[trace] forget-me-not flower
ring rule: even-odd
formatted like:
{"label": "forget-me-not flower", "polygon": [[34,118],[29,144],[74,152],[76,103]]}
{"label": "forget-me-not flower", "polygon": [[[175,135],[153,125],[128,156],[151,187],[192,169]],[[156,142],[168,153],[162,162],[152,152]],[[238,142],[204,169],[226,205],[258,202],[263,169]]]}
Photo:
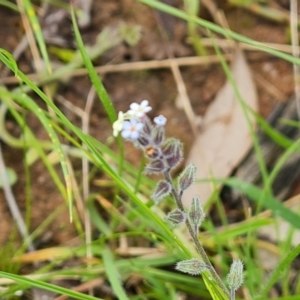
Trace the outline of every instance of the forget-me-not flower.
{"label": "forget-me-not flower", "polygon": [[133,117],[140,118],[141,118],[147,113],[152,110],[151,106],[149,106],[149,102],[147,100],[143,100],[140,104],[136,103],[133,103],[130,105],[130,109],[127,113]]}
{"label": "forget-me-not flower", "polygon": [[124,121],[123,124],[123,129],[121,133],[122,137],[129,140],[137,140],[139,136],[139,132],[143,129],[144,124],[140,122],[136,119],[133,118],[128,121]]}

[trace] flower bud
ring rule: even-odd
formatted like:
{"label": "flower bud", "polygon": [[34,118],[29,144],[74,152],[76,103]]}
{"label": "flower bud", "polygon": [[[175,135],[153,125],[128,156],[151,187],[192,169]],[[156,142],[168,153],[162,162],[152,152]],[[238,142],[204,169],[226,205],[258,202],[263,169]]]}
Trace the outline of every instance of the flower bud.
{"label": "flower bud", "polygon": [[186,214],[186,213],[179,209],[176,209],[168,213],[167,217],[166,215],[166,220],[173,224],[175,226],[181,224],[185,222],[187,217]]}
{"label": "flower bud", "polygon": [[156,187],[151,196],[153,200],[157,203],[162,199],[171,193],[172,185],[168,182],[164,180],[160,180],[156,186]]}
{"label": "flower bud", "polygon": [[201,203],[199,197],[193,197],[191,207],[189,211],[188,216],[190,222],[193,227],[193,231],[195,235],[197,235],[199,227],[204,219],[205,217],[205,213],[204,211]]}
{"label": "flower bud", "polygon": [[166,167],[164,163],[161,159],[157,159],[155,160],[151,160],[149,164],[146,165],[144,172],[146,174],[154,174],[163,173],[166,169]]}
{"label": "flower bud", "polygon": [[137,141],[138,142],[140,146],[148,146],[150,143],[150,137],[143,132],[141,132]]}
{"label": "flower bud", "polygon": [[172,138],[170,138],[166,140],[162,147],[162,153],[164,157],[167,162],[170,169],[174,168],[175,167],[182,161],[183,157],[183,150],[182,144],[179,140]]}
{"label": "flower bud", "polygon": [[151,136],[151,134],[153,130],[153,126],[149,118],[145,115],[143,118],[143,125],[144,123],[143,131],[145,135],[150,136]]}
{"label": "flower bud", "polygon": [[198,275],[206,269],[207,269],[207,267],[204,262],[198,259],[193,258],[193,259],[186,260],[178,262],[176,265],[175,269],[184,273],[187,273],[191,275]]}
{"label": "flower bud", "polygon": [[152,138],[154,143],[159,146],[164,140],[164,128],[162,127],[154,127],[152,133]]}
{"label": "flower bud", "polygon": [[180,191],[184,191],[185,190],[194,182],[195,178],[196,167],[192,164],[190,164],[190,165],[186,167],[182,173],[180,175],[178,179],[178,186]]}
{"label": "flower bud", "polygon": [[154,118],[154,122],[158,127],[162,127],[166,125],[167,119],[165,116],[161,115],[158,116]]}
{"label": "flower bud", "polygon": [[173,154],[167,158],[166,159],[167,162],[170,169],[175,168],[183,159],[182,147],[181,143],[178,143],[177,147],[174,150]]}
{"label": "flower bud", "polygon": [[243,283],[243,264],[241,260],[233,260],[233,263],[231,264],[230,271],[227,277],[227,282],[230,289],[236,291]]}
{"label": "flower bud", "polygon": [[177,142],[178,144],[178,140],[174,138],[169,138],[166,140],[165,141],[162,146],[162,152],[164,157],[168,157],[172,155],[174,151],[174,147],[175,149]]}

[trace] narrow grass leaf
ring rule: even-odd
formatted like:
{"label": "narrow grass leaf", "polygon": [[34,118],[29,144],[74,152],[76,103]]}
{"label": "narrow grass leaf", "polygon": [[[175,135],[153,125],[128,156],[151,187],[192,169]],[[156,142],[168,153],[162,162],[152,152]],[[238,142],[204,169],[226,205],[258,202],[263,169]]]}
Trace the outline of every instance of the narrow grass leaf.
{"label": "narrow grass leaf", "polygon": [[[81,257],[85,257],[86,253],[86,246],[82,246],[78,247],[51,247],[21,254],[21,255],[16,256],[11,260],[14,262],[30,263],[37,262],[48,261],[63,260],[74,256]],[[91,252],[95,255],[101,250],[101,246],[95,244],[91,246]]]}
{"label": "narrow grass leaf", "polygon": [[[110,123],[113,124],[117,118],[117,114],[115,110],[114,106],[107,92],[94,67],[91,60],[88,55],[87,51],[82,40],[77,24],[74,9],[71,5],[71,14],[73,27],[76,40],[79,50],[86,68],[87,68],[89,76],[98,96],[101,101],[104,108],[108,116]],[[124,147],[122,138],[118,135],[117,140],[120,152],[119,167],[119,173],[121,173],[123,168],[124,160]]]}
{"label": "narrow grass leaf", "polygon": [[[63,197],[67,200],[67,194],[63,184],[62,184],[60,179],[53,167],[49,162],[43,149],[45,145],[42,141],[36,139],[30,128],[27,127],[19,113],[12,104],[11,99],[13,96],[4,88],[0,86],[0,92],[2,101],[3,101],[2,105],[8,105],[10,112],[17,122],[21,128],[23,128],[25,138],[27,143],[29,144],[36,150],[47,169],[58,189]],[[24,141],[20,139],[12,146],[17,147],[24,147]],[[0,131],[4,124],[1,119],[0,124]],[[50,149],[54,149],[52,143]],[[7,140],[4,141],[7,142]]]}
{"label": "narrow grass leaf", "polygon": [[[64,176],[66,183],[67,194],[68,198],[70,215],[70,219],[72,220],[72,190],[70,174],[69,173],[66,162],[66,158],[60,143],[56,134],[51,125],[49,120],[46,116],[42,109],[29,97],[23,93],[17,94],[12,94],[13,97],[26,107],[28,107],[37,116],[44,126],[48,133],[53,143],[61,158],[61,164]],[[9,59],[0,51],[0,60],[8,67],[13,71],[15,71],[16,75],[22,80],[45,101],[46,104],[50,106],[61,119],[65,121],[74,132],[75,127],[61,112],[43,92],[25,75],[18,69],[15,69],[15,64]]]}
{"label": "narrow grass leaf", "polygon": [[114,292],[118,299],[123,300],[130,300],[127,296],[125,291],[122,286],[122,282],[120,280],[120,275],[116,268],[111,251],[107,248],[104,248],[102,252],[102,256],[106,273],[110,282]]}
{"label": "narrow grass leaf", "polygon": [[265,133],[276,143],[282,147],[286,148],[290,147],[293,143],[293,141],[275,129],[267,122],[260,116],[257,113],[253,112],[253,113],[255,116],[257,122]]}
{"label": "narrow grass leaf", "polygon": [[300,253],[300,244],[292,250],[278,265],[269,278],[268,281],[263,288],[258,298],[259,299],[266,299],[268,293],[281,276],[283,274],[288,270],[290,265],[294,260]]}
{"label": "narrow grass leaf", "polygon": [[285,163],[292,154],[298,151],[299,151],[300,143],[300,139],[298,139],[291,144],[289,148],[287,148],[283,154],[280,157],[276,163],[273,167],[272,171],[267,181],[267,183],[271,188],[271,185],[275,179],[277,175],[280,171],[284,165]]}
{"label": "narrow grass leaf", "polygon": [[10,95],[9,97],[9,92],[4,88],[0,87],[0,91],[1,97],[2,102],[0,106],[0,137],[3,142],[10,146],[14,148],[23,148],[24,146],[24,142],[23,137],[19,138],[17,138],[10,134],[6,128],[6,116],[8,109],[8,105],[5,104],[5,100],[6,98],[9,102],[8,98],[11,99]]}
{"label": "narrow grass leaf", "polygon": [[87,208],[89,212],[91,219],[91,220],[94,225],[103,235],[107,236],[111,236],[112,232],[113,234],[112,230],[107,223],[107,221],[105,221],[99,213],[94,203],[94,199],[90,198],[89,198],[87,202]]}
{"label": "narrow grass leaf", "polygon": [[[228,243],[228,240],[237,238],[247,234],[250,232],[255,232],[259,229],[263,227],[274,223],[274,221],[269,218],[264,219],[262,218],[251,218],[243,222],[232,224],[232,225],[227,227],[227,226],[221,228],[217,231],[216,231],[215,235],[209,235],[205,240],[205,244],[215,246],[215,243],[219,244],[219,245],[224,243],[225,247]],[[202,228],[209,232],[210,230],[208,226],[205,226],[205,221],[201,227]]]}
{"label": "narrow grass leaf", "polygon": [[221,34],[225,37],[229,37],[235,40],[248,44],[265,52],[284,59],[285,60],[296,64],[300,64],[300,59],[293,56],[280,51],[274,49],[261,43],[251,39],[227,29],[225,29],[220,26],[216,25],[211,22],[204,20],[195,16],[190,16],[185,12],[171,6],[155,0],[137,0],[140,2],[171,15],[172,15],[189,22],[194,22],[199,25],[213,32]]}
{"label": "narrow grass leaf", "polygon": [[291,296],[286,296],[275,298],[278,300],[298,300],[299,298],[299,294]]}
{"label": "narrow grass leaf", "polygon": [[28,19],[30,23],[39,47],[43,60],[46,66],[48,74],[49,73],[51,73],[51,66],[50,61],[42,31],[40,25],[39,21],[35,13],[35,11],[32,5],[30,0],[23,0],[23,5],[24,5]]}
{"label": "narrow grass leaf", "polygon": [[28,96],[25,94],[21,94],[19,95],[15,95],[19,102],[26,107],[35,114],[43,125],[49,136],[53,144],[54,148],[58,153],[60,158],[60,162],[66,183],[66,188],[68,197],[69,211],[71,222],[73,219],[73,214],[72,191],[72,184],[69,171],[68,169],[66,156],[62,148],[62,146],[57,135],[52,126],[50,121],[43,110]]}
{"label": "narrow grass leaf", "polygon": [[284,124],[291,126],[291,127],[300,128],[300,124],[299,121],[292,120],[281,118],[280,121],[283,125]]}
{"label": "narrow grass leaf", "polygon": [[17,72],[18,68],[17,64],[12,54],[5,50],[6,49],[0,48],[0,52],[3,56],[7,58],[7,59],[10,63],[10,68],[15,74],[17,77]]}
{"label": "narrow grass leaf", "polygon": [[0,277],[9,279],[29,287],[34,287],[46,290],[59,294],[65,295],[71,297],[72,299],[87,300],[97,300],[101,299],[87,295],[65,288],[51,284],[39,280],[33,279],[35,280],[32,279],[17,275],[4,272],[0,271]]}
{"label": "narrow grass leaf", "polygon": [[71,14],[74,32],[77,44],[82,57],[84,63],[88,71],[88,73],[92,82],[95,87],[98,96],[101,101],[106,112],[111,123],[111,124],[117,119],[117,115],[111,100],[104,86],[95,70],[93,65],[89,57],[82,40],[77,24],[74,10],[72,5],[71,7]]}
{"label": "narrow grass leaf", "polygon": [[264,191],[253,185],[239,180],[235,178],[229,178],[231,179],[223,180],[224,184],[232,187],[237,189],[242,192],[249,197],[252,201],[257,202],[261,199],[262,206],[271,210],[275,216],[280,216],[296,228],[300,229],[300,224],[299,220],[300,216],[284,206],[281,202],[279,202],[276,198],[266,194]]}
{"label": "narrow grass leaf", "polygon": [[229,300],[229,298],[223,290],[219,287],[215,281],[213,281],[210,275],[209,271],[205,271],[202,273],[202,277],[205,284],[213,300]]}
{"label": "narrow grass leaf", "polygon": [[4,0],[0,0],[0,5],[5,6],[17,12],[19,12],[19,10],[18,6],[13,3],[10,2],[12,1]]}
{"label": "narrow grass leaf", "polygon": [[[147,267],[147,272],[144,273],[143,276],[147,281],[156,280],[165,281],[166,279],[180,290],[200,297],[202,297],[198,299],[208,298],[209,296],[208,292],[203,282],[199,280],[199,277],[187,276],[179,272],[168,271],[158,268]],[[139,272],[139,269],[136,268],[136,271]]]}

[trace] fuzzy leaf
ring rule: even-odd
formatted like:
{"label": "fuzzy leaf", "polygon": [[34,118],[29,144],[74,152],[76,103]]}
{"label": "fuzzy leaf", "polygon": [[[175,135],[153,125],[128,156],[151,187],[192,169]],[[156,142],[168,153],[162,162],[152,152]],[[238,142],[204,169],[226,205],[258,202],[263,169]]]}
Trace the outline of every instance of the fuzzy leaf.
{"label": "fuzzy leaf", "polygon": [[146,165],[144,172],[146,174],[156,174],[164,172],[166,169],[166,167],[163,161],[159,159],[157,159],[150,162],[150,163]]}
{"label": "fuzzy leaf", "polygon": [[164,140],[164,128],[162,127],[154,127],[152,134],[152,138],[154,143],[159,146]]}
{"label": "fuzzy leaf", "polygon": [[204,219],[205,218],[205,214],[199,198],[200,197],[194,197],[192,200],[191,208],[190,209],[188,215],[190,221],[193,227],[194,234],[196,235],[198,232],[199,227]]}
{"label": "fuzzy leaf", "polygon": [[166,215],[166,220],[173,224],[173,225],[177,225],[181,224],[185,222],[187,217],[186,214],[186,213],[179,209],[176,209],[168,213],[167,217]]}
{"label": "fuzzy leaf", "polygon": [[170,194],[172,187],[172,185],[168,182],[164,180],[161,181],[160,180],[156,186],[156,187],[151,196],[153,200],[157,203],[165,197]]}
{"label": "fuzzy leaf", "polygon": [[173,138],[168,138],[164,143],[162,146],[162,150],[163,156],[167,158],[168,157],[172,155],[176,146],[177,145],[179,141],[177,139]]}
{"label": "fuzzy leaf", "polygon": [[144,126],[142,131],[143,131],[145,135],[151,136],[151,134],[153,130],[153,126],[149,118],[145,115],[143,120]]}
{"label": "fuzzy leaf", "polygon": [[138,139],[137,140],[137,141],[140,147],[141,146],[148,146],[150,143],[150,136],[146,134],[142,131],[141,131]]}
{"label": "fuzzy leaf", "polygon": [[243,283],[243,264],[241,260],[234,260],[232,264],[230,269],[230,273],[228,274],[227,279],[228,285],[230,289],[236,291]]}
{"label": "fuzzy leaf", "polygon": [[181,191],[183,191],[190,187],[194,181],[195,179],[196,168],[193,164],[189,164],[180,175],[178,179],[178,186]]}
{"label": "fuzzy leaf", "polygon": [[192,258],[194,259],[190,259],[178,262],[176,265],[175,269],[184,273],[187,273],[191,275],[198,275],[206,269],[207,269],[207,267],[204,262],[198,259]]}
{"label": "fuzzy leaf", "polygon": [[182,161],[183,157],[183,148],[182,144],[179,140],[172,138],[168,138],[162,147],[162,152],[164,157],[167,162],[170,169],[174,168],[175,167]]}

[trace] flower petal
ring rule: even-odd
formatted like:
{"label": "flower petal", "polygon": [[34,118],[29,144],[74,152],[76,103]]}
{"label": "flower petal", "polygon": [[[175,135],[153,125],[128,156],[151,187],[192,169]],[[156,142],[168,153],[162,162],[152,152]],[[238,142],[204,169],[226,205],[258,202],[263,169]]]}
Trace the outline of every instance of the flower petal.
{"label": "flower petal", "polygon": [[154,123],[158,126],[160,127],[165,126],[166,122],[167,122],[167,118],[165,116],[161,115],[158,116],[154,118]]}
{"label": "flower petal", "polygon": [[129,138],[131,133],[130,132],[129,130],[124,130],[121,132],[121,136],[126,139],[128,139]]}

